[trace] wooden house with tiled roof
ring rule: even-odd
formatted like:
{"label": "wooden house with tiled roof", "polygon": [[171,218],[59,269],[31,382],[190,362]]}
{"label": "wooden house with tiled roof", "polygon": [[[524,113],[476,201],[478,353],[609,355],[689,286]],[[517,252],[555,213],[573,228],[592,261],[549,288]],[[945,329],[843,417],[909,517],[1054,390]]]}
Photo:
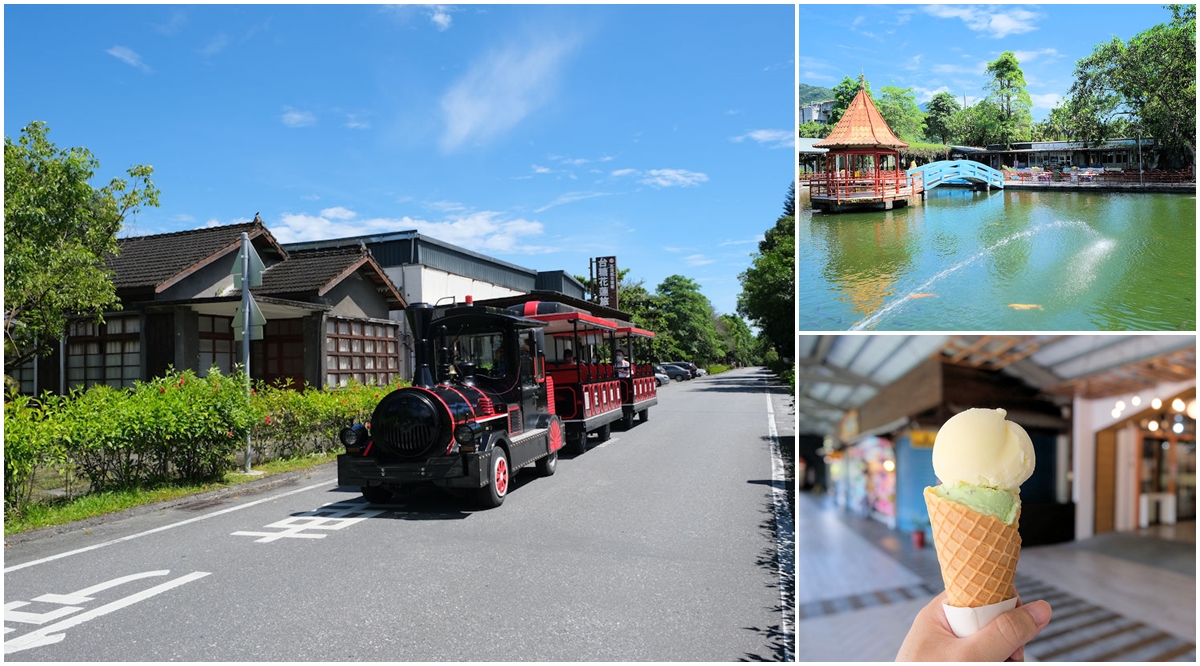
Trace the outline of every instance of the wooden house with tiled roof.
{"label": "wooden house with tiled roof", "polygon": [[241,344],[234,344],[234,314],[242,299],[232,280],[243,232],[265,264],[261,284],[251,290],[267,322],[262,339],[251,343],[251,375],[266,381],[318,386],[343,384],[352,379],[362,382],[389,383],[400,377],[400,322],[390,319],[390,313],[405,308],[405,299],[364,245],[331,250],[287,252],[259,220],[249,223],[119,239],[119,253],[105,258],[122,308],[106,314],[104,324],[74,323],[58,354],[66,374],[45,376],[59,367],[59,359],[43,359],[38,374],[42,387],[69,388],[103,383],[120,387],[161,374],[171,367],[205,374],[214,366],[227,374],[240,361]]}
{"label": "wooden house with tiled roof", "polygon": [[909,146],[894,134],[863,87],[853,99],[827,138],[813,144],[813,148],[823,148],[829,151],[824,155],[825,169],[823,176],[809,179],[813,208],[829,212],[858,209],[865,207],[891,209],[896,205],[904,205],[924,191],[919,175],[915,184],[902,167],[898,151]]}

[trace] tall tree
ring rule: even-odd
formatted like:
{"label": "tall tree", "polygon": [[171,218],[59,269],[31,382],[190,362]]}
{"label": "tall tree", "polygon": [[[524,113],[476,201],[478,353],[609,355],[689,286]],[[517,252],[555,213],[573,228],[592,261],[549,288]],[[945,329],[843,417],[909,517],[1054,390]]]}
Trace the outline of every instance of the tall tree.
{"label": "tall tree", "polygon": [[47,137],[49,130],[43,121],[28,124],[16,142],[6,135],[4,159],[4,279],[5,375],[9,375],[33,356],[49,354],[66,332],[68,318],[77,314],[100,322],[103,312],[117,302],[111,276],[103,258],[118,251],[116,236],[126,216],[137,213],[143,205],[158,206],[159,192],[151,179],[153,168],[144,164],[127,169],[128,179],[116,178],[97,190],[89,184],[100,164],[88,149],[77,147],[61,151]]}
{"label": "tall tree", "polygon": [[[1134,36],[1126,44],[1117,38],[1095,47],[1092,54],[1076,64],[1075,80],[1069,93],[1069,106],[1080,138],[1091,141],[1114,137],[1117,133],[1141,130],[1144,136],[1154,136],[1157,145],[1167,150],[1169,163],[1181,164],[1195,161],[1196,127],[1196,62],[1195,58],[1196,5],[1170,5],[1172,20],[1167,24],[1159,24]],[[1132,124],[1121,126],[1120,118]]]}
{"label": "tall tree", "polygon": [[716,318],[714,324],[725,349],[724,362],[730,364],[739,363],[745,365],[753,365],[761,362],[760,343],[756,339],[748,324],[740,316],[733,314],[723,314]]}
{"label": "tall tree", "polygon": [[940,92],[935,94],[926,107],[927,111],[925,120],[927,137],[938,140],[944,144],[949,144],[953,136],[950,125],[953,114],[961,109],[954,96],[947,92]]}
{"label": "tall tree", "polygon": [[656,349],[669,355],[682,355],[678,360],[691,360],[699,365],[708,363],[723,356],[723,351],[713,323],[714,314],[710,301],[702,294],[698,282],[681,275],[670,275],[656,289],[661,304],[665,328],[674,340],[673,348],[664,349],[656,343]]}
{"label": "tall tree", "polygon": [[871,91],[869,82],[861,75],[858,80],[847,76],[833,89],[835,103],[832,108],[829,115],[829,125],[834,125],[839,121],[851,102],[861,89],[865,88],[868,97],[876,101]]}
{"label": "tall tree", "polygon": [[790,358],[794,357],[796,330],[795,305],[796,294],[794,198],[790,189],[783,213],[777,220],[775,225],[765,233],[750,267],[738,276],[743,286],[738,301],[738,312],[760,329],[760,334],[779,355]]}
{"label": "tall tree", "polygon": [[999,108],[998,129],[1000,142],[1011,148],[1011,142],[1029,140],[1030,128],[1032,121],[1030,96],[1026,89],[1026,82],[1018,60],[1012,51],[1005,51],[994,61],[989,63],[986,71],[991,78],[984,87],[991,92],[989,99]]}
{"label": "tall tree", "polygon": [[880,95],[877,101],[877,106],[883,118],[896,135],[904,141],[913,142],[918,141],[925,133],[925,114],[921,111],[916,103],[915,91],[911,88],[901,88],[893,86],[885,86],[880,89]]}
{"label": "tall tree", "polygon": [[975,104],[964,108],[954,113],[951,118],[950,125],[952,135],[964,145],[982,147],[999,141],[999,122],[1000,110],[998,106],[988,100],[981,100]]}

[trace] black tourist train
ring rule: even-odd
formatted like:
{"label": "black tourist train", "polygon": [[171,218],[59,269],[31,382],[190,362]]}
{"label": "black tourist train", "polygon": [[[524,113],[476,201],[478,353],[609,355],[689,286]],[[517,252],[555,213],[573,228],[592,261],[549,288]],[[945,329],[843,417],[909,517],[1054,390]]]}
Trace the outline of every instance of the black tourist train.
{"label": "black tourist train", "polygon": [[[629,325],[599,317],[565,304],[531,301],[502,308],[474,304],[468,296],[466,304],[440,309],[425,303],[412,304],[405,310],[415,341],[415,367],[412,385],[392,391],[379,402],[368,424],[358,424],[340,433],[346,452],[338,456],[338,485],[359,487],[367,501],[386,503],[395,491],[424,483],[476,492],[480,504],[490,509],[504,503],[512,477],[522,467],[534,465],[542,476],[554,475],[559,452],[570,439],[577,454],[585,450],[589,430],[606,440],[612,422],[622,421],[631,427],[635,413],[646,421],[649,407],[656,403],[651,365],[632,363],[616,342],[618,331],[629,337]],[[573,356],[584,347],[611,355],[612,363],[590,362]],[[635,329],[638,338],[651,338],[653,333]],[[548,360],[547,337],[552,343]]]}

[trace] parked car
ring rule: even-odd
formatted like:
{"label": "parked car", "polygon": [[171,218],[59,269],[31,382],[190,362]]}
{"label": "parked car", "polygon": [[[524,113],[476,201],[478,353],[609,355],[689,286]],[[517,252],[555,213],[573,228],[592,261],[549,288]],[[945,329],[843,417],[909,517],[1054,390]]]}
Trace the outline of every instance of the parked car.
{"label": "parked car", "polygon": [[662,386],[672,382],[670,377],[661,366],[655,366],[654,371],[658,386]]}
{"label": "parked car", "polygon": [[692,378],[689,370],[681,366],[669,363],[664,363],[660,366],[664,373],[668,375],[670,379],[677,379],[681,381],[688,380]]}
{"label": "parked car", "polygon": [[680,361],[676,362],[668,362],[681,367],[687,370],[692,378],[700,376],[698,366],[689,361]]}

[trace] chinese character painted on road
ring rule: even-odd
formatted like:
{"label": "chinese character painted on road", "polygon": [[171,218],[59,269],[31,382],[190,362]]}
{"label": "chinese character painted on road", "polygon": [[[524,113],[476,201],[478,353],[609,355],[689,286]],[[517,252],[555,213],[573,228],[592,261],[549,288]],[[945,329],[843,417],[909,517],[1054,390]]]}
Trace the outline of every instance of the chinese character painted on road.
{"label": "chinese character painted on road", "polygon": [[231,534],[235,536],[257,536],[256,543],[268,543],[284,538],[298,538],[317,539],[324,538],[328,534],[307,532],[309,530],[320,530],[329,531],[340,530],[366,519],[383,514],[385,510],[369,508],[370,504],[366,502],[345,501],[328,504],[314,511],[302,513],[268,525],[263,529],[277,529],[282,531],[272,532],[238,531]]}

